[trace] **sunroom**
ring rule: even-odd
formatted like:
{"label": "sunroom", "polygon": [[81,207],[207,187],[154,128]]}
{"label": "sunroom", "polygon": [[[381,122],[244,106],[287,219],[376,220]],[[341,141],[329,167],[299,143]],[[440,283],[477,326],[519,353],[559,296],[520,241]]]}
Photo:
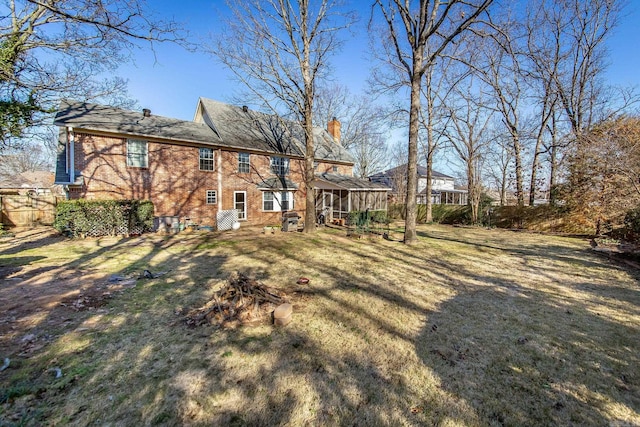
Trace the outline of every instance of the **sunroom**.
{"label": "sunroom", "polygon": [[316,217],[319,222],[331,223],[335,220],[347,220],[350,211],[370,211],[387,210],[387,195],[390,188],[383,185],[358,178],[342,175],[324,173],[316,176],[314,183],[316,206]]}

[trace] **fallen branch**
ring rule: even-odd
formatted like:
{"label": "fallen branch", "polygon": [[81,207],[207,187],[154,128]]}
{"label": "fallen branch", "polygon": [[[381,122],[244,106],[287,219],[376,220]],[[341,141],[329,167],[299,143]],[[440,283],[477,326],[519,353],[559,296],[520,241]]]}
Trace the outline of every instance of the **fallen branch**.
{"label": "fallen branch", "polygon": [[223,326],[233,323],[244,323],[257,320],[269,314],[276,306],[286,302],[285,298],[263,284],[240,273],[236,273],[230,278],[225,286],[214,294],[209,301],[199,308],[190,311],[185,318],[185,323],[193,327],[205,324],[216,324]]}

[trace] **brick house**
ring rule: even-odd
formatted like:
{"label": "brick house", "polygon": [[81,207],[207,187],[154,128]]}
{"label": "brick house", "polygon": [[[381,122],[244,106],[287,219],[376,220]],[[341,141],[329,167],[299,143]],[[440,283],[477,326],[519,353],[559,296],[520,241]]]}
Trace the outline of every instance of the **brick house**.
{"label": "brick house", "polygon": [[[153,201],[157,217],[179,217],[199,224],[216,226],[219,215],[235,209],[238,221],[256,224],[279,224],[284,211],[297,212],[304,218],[305,202],[303,129],[296,123],[248,109],[200,98],[193,122],[152,115],[150,111],[135,112],[99,105],[64,101],[53,123],[60,127],[60,141],[55,182],[64,185],[68,198],[107,199],[147,199]],[[353,158],[340,144],[340,123],[334,119],[328,126],[330,131],[314,127],[316,180],[313,191],[317,194],[317,212],[342,217],[351,210],[386,209],[387,187],[353,177]]]}

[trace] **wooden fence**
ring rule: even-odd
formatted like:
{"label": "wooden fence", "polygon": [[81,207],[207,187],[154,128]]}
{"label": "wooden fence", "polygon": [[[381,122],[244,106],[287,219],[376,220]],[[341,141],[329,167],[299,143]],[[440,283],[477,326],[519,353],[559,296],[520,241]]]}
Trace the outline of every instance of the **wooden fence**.
{"label": "wooden fence", "polygon": [[6,196],[0,196],[1,218],[2,225],[10,227],[19,226],[49,225],[53,224],[55,216],[55,210],[58,199],[56,196],[26,196],[8,195]]}

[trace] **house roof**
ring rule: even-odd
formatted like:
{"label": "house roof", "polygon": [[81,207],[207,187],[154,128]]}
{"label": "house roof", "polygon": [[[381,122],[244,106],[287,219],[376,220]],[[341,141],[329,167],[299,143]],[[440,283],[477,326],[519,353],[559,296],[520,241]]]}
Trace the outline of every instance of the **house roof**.
{"label": "house roof", "polygon": [[257,184],[259,189],[268,190],[297,190],[298,186],[292,181],[288,178],[281,176],[277,177],[265,179],[261,184]]}
{"label": "house roof", "polygon": [[219,145],[221,141],[213,130],[205,124],[186,121],[154,115],[145,118],[142,112],[137,112],[101,105],[70,101],[63,101],[54,119],[54,125],[61,126],[69,126],[79,129],[98,131],[158,139]]}
{"label": "house roof", "polygon": [[324,173],[322,174],[316,175],[314,183],[314,188],[323,189],[340,189],[356,191],[360,190],[361,191],[365,190],[374,191],[387,191],[391,189],[388,186],[363,179],[350,176],[334,174]]}
{"label": "house roof", "polygon": [[54,182],[54,174],[49,171],[28,171],[0,178],[0,188],[8,189],[49,188],[53,186]]}
{"label": "house roof", "polygon": [[[53,123],[58,126],[70,126],[80,130],[88,130],[180,142],[186,142],[297,157],[305,157],[303,130],[299,123],[282,119],[275,115],[269,115],[204,98],[200,98],[195,121],[187,121],[153,115],[146,117],[142,113],[101,105],[70,101],[63,101]],[[326,130],[315,127],[314,131],[315,147],[315,157],[321,160],[354,164],[354,160],[347,150],[335,142]]]}
{"label": "house roof", "polygon": [[[375,178],[377,179],[385,177],[391,177],[399,175],[406,175],[407,171],[407,164],[404,164],[373,175],[369,178]],[[437,178],[454,179],[454,177],[449,176],[438,171],[432,170],[432,178]],[[421,165],[417,165],[417,173],[419,177],[427,177],[427,168]]]}
{"label": "house roof", "polygon": [[[305,157],[304,134],[302,126],[297,122],[284,119],[276,115],[272,115],[259,112],[243,107],[234,106],[205,98],[200,98],[194,121],[208,124],[220,139],[223,145],[227,145],[242,149],[281,154],[298,157]],[[318,127],[313,127],[315,156],[318,160],[324,160],[354,164],[353,158],[345,148],[335,142],[326,130]]]}

